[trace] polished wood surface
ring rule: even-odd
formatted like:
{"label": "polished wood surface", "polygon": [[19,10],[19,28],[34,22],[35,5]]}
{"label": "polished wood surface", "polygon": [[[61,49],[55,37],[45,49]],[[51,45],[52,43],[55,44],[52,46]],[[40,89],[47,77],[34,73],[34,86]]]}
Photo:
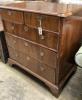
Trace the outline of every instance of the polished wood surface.
{"label": "polished wood surface", "polygon": [[[31,27],[21,24],[16,24],[8,22],[4,22],[5,26],[5,31],[12,34],[12,35],[16,35],[29,40],[30,41],[32,41],[40,44],[46,46],[50,48],[55,49],[56,52],[58,49],[58,34],[56,33],[44,30],[43,31],[42,33],[44,34],[40,36],[38,33],[38,29]],[[49,43],[52,42],[52,44]]]}
{"label": "polished wood surface", "polygon": [[[41,14],[28,13],[24,13],[25,21],[25,25],[31,26],[34,27],[39,27],[40,26],[40,22],[41,20],[41,25],[43,29],[48,30],[55,32],[59,32],[59,23],[60,19],[58,17],[52,16],[48,15],[50,16],[46,15],[48,16]],[[53,23],[53,24],[52,25],[52,23]]]}
{"label": "polished wood surface", "polygon": [[[23,23],[23,16],[22,12],[19,12],[7,10],[3,10],[2,12],[1,10],[2,17],[3,19],[11,21],[15,21],[17,23],[18,22],[19,23]],[[16,18],[16,16],[17,16],[17,17]]]}
{"label": "polished wood surface", "polygon": [[[52,3],[40,1],[38,2],[28,1],[26,2],[9,4],[4,6],[0,6],[1,8],[2,20],[4,28],[6,41],[8,49],[9,54],[8,63],[12,65],[16,64],[17,65],[22,68],[26,70],[30,73],[43,81],[50,89],[55,96],[59,96],[60,93],[65,83],[68,78],[76,69],[73,62],[74,62],[74,56],[76,52],[79,48],[80,46],[80,42],[82,38],[82,22],[78,17],[77,19],[78,14],[82,8],[80,5],[75,8],[75,4],[70,6],[63,4]],[[81,19],[81,14],[78,15],[80,15],[80,19]]]}
{"label": "polished wood surface", "polygon": [[6,36],[7,45],[13,48],[13,47],[17,49],[18,47],[19,49],[19,51],[30,55],[32,57],[36,59],[45,64],[49,65],[51,67],[55,68],[56,66],[56,53],[53,53],[55,52],[42,47],[36,45],[26,41],[16,37],[8,34],[4,35]]}
{"label": "polished wood surface", "polygon": [[80,5],[74,5],[70,4],[68,5],[66,4],[56,3],[41,1],[24,1],[17,3],[16,1],[13,3],[2,5],[0,5],[0,8],[9,9],[21,11],[24,11],[37,13],[44,14],[53,15],[65,17],[69,16],[78,11],[82,9],[82,6]]}
{"label": "polished wood surface", "polygon": [[[12,59],[18,62],[26,67],[37,74],[49,81],[53,83],[54,85],[55,81],[55,78],[52,76],[55,76],[55,70],[54,70],[50,68],[46,66],[48,65],[46,65],[42,63],[41,63],[35,59],[26,54],[20,52],[10,47],[8,47],[10,56],[11,58]],[[49,76],[48,74],[49,72]]]}

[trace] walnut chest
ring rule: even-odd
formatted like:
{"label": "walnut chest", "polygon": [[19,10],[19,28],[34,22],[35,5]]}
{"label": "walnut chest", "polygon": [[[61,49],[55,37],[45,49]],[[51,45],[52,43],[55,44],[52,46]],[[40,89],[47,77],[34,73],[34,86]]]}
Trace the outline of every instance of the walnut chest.
{"label": "walnut chest", "polygon": [[81,32],[82,26],[82,22],[72,15],[74,14],[76,10],[77,12],[81,9],[82,9],[80,6],[67,5],[62,4],[50,3],[42,1],[38,2],[28,1],[26,2],[24,2],[9,4],[2,6],[0,6],[1,10],[1,15],[4,28],[6,41],[9,54],[8,61],[8,63],[17,65],[30,73],[41,80],[42,81],[47,85],[55,96],[58,96],[60,93],[66,81],[70,75],[74,72],[76,68],[73,63],[74,56],[80,45],[80,41],[82,37],[82,30]]}

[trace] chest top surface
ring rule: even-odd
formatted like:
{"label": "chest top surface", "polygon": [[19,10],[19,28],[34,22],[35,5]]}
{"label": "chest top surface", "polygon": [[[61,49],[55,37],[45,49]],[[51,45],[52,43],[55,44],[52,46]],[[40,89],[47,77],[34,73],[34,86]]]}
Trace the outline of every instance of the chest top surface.
{"label": "chest top surface", "polygon": [[62,17],[66,17],[70,16],[79,11],[82,10],[82,5],[78,5],[66,4],[55,3],[42,1],[28,1],[16,2],[15,0],[15,2],[7,4],[0,5],[0,8],[9,9],[23,11],[31,12],[45,14],[58,16]]}

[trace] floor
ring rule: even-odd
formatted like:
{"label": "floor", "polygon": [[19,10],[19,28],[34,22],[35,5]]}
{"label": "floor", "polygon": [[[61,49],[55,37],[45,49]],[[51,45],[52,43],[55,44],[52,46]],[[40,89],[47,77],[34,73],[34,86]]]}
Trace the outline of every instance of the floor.
{"label": "floor", "polygon": [[76,72],[71,78],[63,90],[61,94],[58,99],[54,97],[45,85],[40,81],[27,73],[26,73],[20,69],[15,67],[12,67],[7,64],[2,64],[4,63],[0,62],[0,100],[82,100],[82,69],[80,68],[78,68]]}

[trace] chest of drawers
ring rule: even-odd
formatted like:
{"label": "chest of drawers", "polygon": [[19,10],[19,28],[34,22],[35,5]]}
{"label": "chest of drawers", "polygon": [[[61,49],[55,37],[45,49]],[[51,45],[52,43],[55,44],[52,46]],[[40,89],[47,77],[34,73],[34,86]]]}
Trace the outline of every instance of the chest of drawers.
{"label": "chest of drawers", "polygon": [[[69,15],[69,12],[67,16],[66,14],[65,16],[66,12],[60,15],[56,15],[57,11],[54,15],[51,11],[46,10],[37,12],[38,10],[37,6],[39,5],[42,7],[42,4],[40,5],[40,2],[31,2],[27,2],[28,6],[27,7],[26,2],[22,3],[16,4],[13,4],[1,7],[1,12],[2,18],[5,34],[6,41],[9,54],[8,63],[13,64],[11,65],[16,64],[44,82],[50,89],[55,96],[58,96],[60,93],[65,83],[68,78],[76,69],[76,68],[73,64],[73,60],[74,56],[80,45],[80,42],[82,34],[81,30],[82,28],[82,22]],[[55,10],[55,4],[48,3],[48,6],[44,1],[43,4],[45,4],[45,6],[53,7],[54,8],[50,10]],[[34,3],[36,6],[34,10],[34,12],[30,7],[32,3]],[[45,13],[48,12],[48,14]]]}

